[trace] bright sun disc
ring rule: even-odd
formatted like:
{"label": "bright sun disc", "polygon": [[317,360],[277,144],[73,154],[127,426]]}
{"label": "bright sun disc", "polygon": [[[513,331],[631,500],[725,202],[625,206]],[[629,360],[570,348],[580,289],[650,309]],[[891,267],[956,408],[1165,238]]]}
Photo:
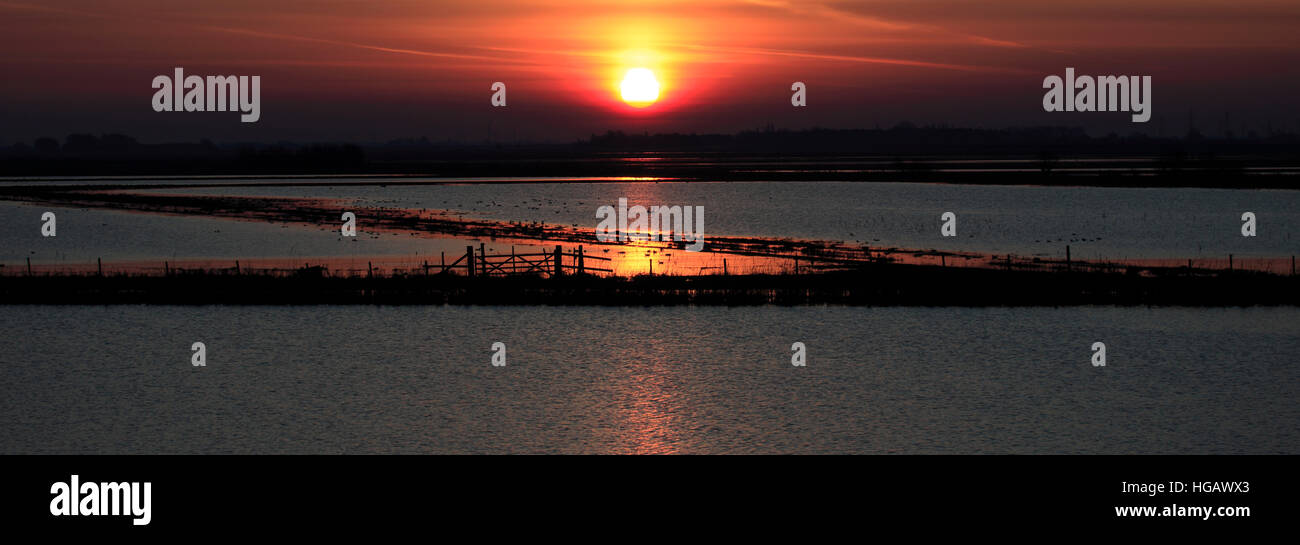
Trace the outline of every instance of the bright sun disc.
{"label": "bright sun disc", "polygon": [[622,100],[630,105],[640,107],[649,105],[659,98],[660,86],[653,73],[648,68],[633,68],[628,70],[620,86]]}

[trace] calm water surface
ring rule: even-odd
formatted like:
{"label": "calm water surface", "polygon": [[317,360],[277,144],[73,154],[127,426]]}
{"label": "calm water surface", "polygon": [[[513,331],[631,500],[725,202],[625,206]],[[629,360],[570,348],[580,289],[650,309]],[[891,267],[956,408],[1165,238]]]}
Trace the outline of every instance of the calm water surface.
{"label": "calm water surface", "polygon": [[[1073,308],[1055,309],[884,308],[288,307],[0,306],[0,372],[6,392],[0,400],[0,453],[587,453],[1300,453],[1300,367],[1300,309]],[[1109,366],[1090,366],[1090,345],[1099,339],[1108,345]],[[808,367],[790,366],[790,344],[798,340],[808,345]],[[190,344],[207,343],[208,367],[190,366]],[[506,342],[508,366],[490,366],[491,344]]]}
{"label": "calm water surface", "polygon": [[[1175,188],[1171,189],[1013,186],[864,182],[669,182],[553,183],[412,185],[375,186],[252,187],[161,190],[165,192],[338,198],[364,206],[447,209],[472,217],[595,228],[597,206],[617,204],[619,197],[627,197],[630,205],[688,205],[705,207],[705,234],[794,238],[867,243],[875,246],[1063,257],[1067,243],[1075,257],[1089,259],[1192,258],[1225,258],[1230,253],[1240,256],[1281,257],[1300,253],[1300,191]],[[958,215],[958,238],[940,237],[940,215],[949,210]],[[1241,237],[1242,212],[1254,211],[1260,223],[1256,238]]]}
{"label": "calm water surface", "polygon": [[[876,246],[1063,258],[1068,244],[1077,259],[1112,259],[1264,257],[1280,258],[1300,254],[1300,191],[1055,187],[839,182],[660,182],[572,183],[531,182],[433,185],[272,186],[160,189],[151,192],[301,197],[342,199],[341,207],[392,207],[447,210],[466,218],[545,223],[589,229],[596,227],[595,209],[627,197],[630,204],[704,206],[706,235],[753,236],[853,242]],[[95,260],[152,260],[194,258],[350,257],[400,255],[428,258],[463,253],[466,241],[366,232],[364,212],[358,220],[360,238],[340,238],[336,225],[278,225],[226,219],[167,216],[58,207],[60,237],[40,238],[40,213],[51,208],[0,202],[0,263],[19,264],[29,257],[36,263],[91,263]],[[940,217],[947,210],[958,215],[958,238],[940,237]],[[1241,214],[1246,210],[1256,213],[1259,224],[1256,237],[1241,237]]]}
{"label": "calm water surface", "polygon": [[[360,258],[377,255],[437,255],[441,247],[433,240],[396,234],[360,233],[358,237],[344,239],[337,230],[216,218],[146,214],[107,210],[53,207],[0,201],[0,262],[12,267],[24,264],[27,257],[37,264],[93,264],[97,258],[115,261],[185,259],[293,258],[326,256]],[[50,210],[56,214],[57,236],[41,237],[41,214]],[[463,252],[464,244],[447,242],[446,248]]]}

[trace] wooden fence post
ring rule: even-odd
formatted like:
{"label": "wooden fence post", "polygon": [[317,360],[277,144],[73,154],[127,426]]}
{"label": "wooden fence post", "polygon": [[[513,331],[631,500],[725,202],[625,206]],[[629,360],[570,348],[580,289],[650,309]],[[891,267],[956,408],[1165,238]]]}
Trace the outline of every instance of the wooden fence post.
{"label": "wooden fence post", "polygon": [[[32,273],[30,257],[27,257],[26,262],[27,260],[27,272],[30,277]],[[1294,257],[1293,259],[1293,270],[1294,268]],[[1293,273],[1294,275],[1294,270]]]}
{"label": "wooden fence post", "polygon": [[485,251],[485,243],[480,243],[479,256],[479,263],[480,271],[485,277],[488,273],[486,256]]}
{"label": "wooden fence post", "polygon": [[1071,250],[1069,244],[1066,247],[1066,264],[1067,272],[1071,270]]}
{"label": "wooden fence post", "polygon": [[557,245],[554,250],[553,254],[554,264],[554,276],[559,276],[563,275],[562,262],[562,256],[563,254],[561,245]]}
{"label": "wooden fence post", "polygon": [[584,253],[583,246],[579,245],[577,253],[577,260],[578,274],[581,275],[585,273]]}
{"label": "wooden fence post", "polygon": [[466,249],[467,276],[473,277],[475,273],[474,251],[472,246],[467,246]]}
{"label": "wooden fence post", "polygon": [[97,258],[98,275],[102,277],[103,276],[102,265],[102,258]]}

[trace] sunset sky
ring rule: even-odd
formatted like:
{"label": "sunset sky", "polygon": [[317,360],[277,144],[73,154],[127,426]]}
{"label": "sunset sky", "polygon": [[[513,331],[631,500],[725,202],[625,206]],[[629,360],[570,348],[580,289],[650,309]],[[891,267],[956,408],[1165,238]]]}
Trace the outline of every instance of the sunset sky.
{"label": "sunset sky", "polygon": [[[767,125],[789,128],[890,126],[901,121],[984,127],[1042,124],[1086,126],[1093,133],[1141,131],[1179,135],[1187,130],[1190,109],[1203,133],[1219,133],[1227,112],[1234,129],[1300,128],[1300,3],[1293,0],[1004,0],[1000,1],[896,0],[850,2],[677,0],[656,2],[581,0],[371,0],[225,0],[217,2],[51,0],[25,3],[0,0],[0,57],[5,75],[0,91],[0,144],[74,132],[123,132],[149,142],[212,139],[222,141],[325,140],[375,141],[424,136],[434,139],[567,141],[609,129],[658,132],[728,132]],[[1154,116],[1149,124],[1135,126],[1124,114],[1042,112],[1042,77],[1062,73],[1067,65],[1084,74],[1150,74],[1154,81]],[[197,75],[261,75],[262,115],[258,123],[240,124],[237,116],[221,113],[157,113],[150,108],[152,78],[177,66]],[[637,109],[620,101],[618,80],[632,67],[650,67],[662,86],[660,101]],[[508,108],[492,108],[488,102],[494,80],[508,84]],[[808,108],[790,107],[790,83],[808,83]]]}

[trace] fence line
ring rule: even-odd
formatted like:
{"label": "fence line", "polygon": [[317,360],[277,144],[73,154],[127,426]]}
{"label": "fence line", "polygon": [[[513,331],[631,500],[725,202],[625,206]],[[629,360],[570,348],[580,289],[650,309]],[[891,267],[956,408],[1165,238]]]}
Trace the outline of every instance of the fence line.
{"label": "fence line", "polygon": [[[1296,275],[1295,256],[1280,258],[1242,258],[1231,254],[1222,258],[1180,259],[1144,259],[1096,261],[1074,261],[1068,250],[1064,259],[1010,255],[979,256],[934,252],[884,254],[867,252],[861,256],[809,255],[753,256],[771,260],[768,274],[805,274],[839,270],[852,270],[877,264],[900,263],[949,267],[1055,272],[1100,272],[1140,274],[1219,274],[1239,272],[1264,272],[1281,275]],[[613,259],[587,253],[584,246],[566,249],[557,245],[551,250],[517,253],[512,246],[510,254],[488,254],[484,243],[477,248],[471,246],[449,263],[444,251],[437,264],[425,260],[407,266],[387,266],[387,275],[432,275],[495,276],[524,275],[560,276],[574,274],[613,274]],[[25,266],[0,266],[0,275],[82,274],[102,276],[106,273],[175,276],[190,274],[349,277],[382,275],[386,270],[368,261],[362,269],[304,262],[300,266],[259,266],[236,259],[231,267],[185,265],[169,261],[151,265],[105,266],[101,258],[88,265],[53,266],[33,265],[28,257]],[[720,254],[721,266],[700,268],[728,274],[726,254]],[[762,267],[748,272],[762,272]]]}

